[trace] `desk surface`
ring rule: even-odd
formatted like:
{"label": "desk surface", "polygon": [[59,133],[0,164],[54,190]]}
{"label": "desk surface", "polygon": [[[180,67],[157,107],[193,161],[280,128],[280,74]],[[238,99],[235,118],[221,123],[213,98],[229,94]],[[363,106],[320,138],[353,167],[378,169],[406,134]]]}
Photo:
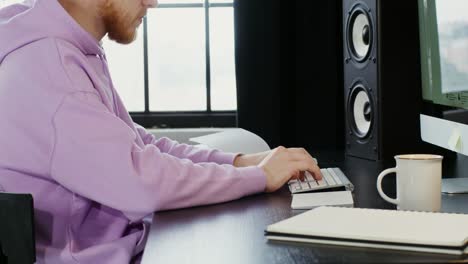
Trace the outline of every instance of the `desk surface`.
{"label": "desk surface", "polygon": [[[142,264],[158,263],[268,263],[303,263],[326,262],[330,263],[345,262],[432,262],[453,260],[468,259],[456,256],[395,251],[311,244],[276,242],[270,242],[265,238],[264,233],[266,226],[298,214],[305,211],[290,209],[291,195],[286,187],[277,192],[270,194],[258,194],[227,203],[179,210],[156,213],[153,218],[153,222],[143,257]],[[343,170],[355,187],[354,194],[355,207],[395,209],[395,207],[381,199],[376,190],[376,179],[379,172],[386,168],[394,166],[393,161],[385,162],[376,162],[347,157],[336,151],[323,151],[314,154],[318,159],[321,167],[329,167],[338,166]],[[458,195],[452,196],[442,195],[442,211],[449,212],[461,212],[468,213],[468,195]],[[395,197],[395,177],[385,177],[383,184],[383,188],[390,197]]]}

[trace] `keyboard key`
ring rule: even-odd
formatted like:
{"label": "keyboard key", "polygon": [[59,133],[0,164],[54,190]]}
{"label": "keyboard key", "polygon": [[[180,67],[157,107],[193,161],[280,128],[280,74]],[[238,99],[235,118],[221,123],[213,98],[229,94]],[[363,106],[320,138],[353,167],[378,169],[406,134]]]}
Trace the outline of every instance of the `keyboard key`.
{"label": "keyboard key", "polygon": [[307,171],[303,174],[305,175],[305,179],[307,179],[307,181],[315,181],[315,180],[312,175],[313,174],[311,174]]}
{"label": "keyboard key", "polygon": [[330,185],[336,185],[336,184],[333,178],[330,174],[327,169],[321,169],[321,171],[323,176],[326,180],[329,186]]}
{"label": "keyboard key", "polygon": [[301,190],[302,187],[301,186],[297,181],[298,180],[293,180],[289,182],[290,188],[290,189],[295,190]]}
{"label": "keyboard key", "polygon": [[329,183],[325,177],[323,176],[323,172],[322,175],[322,179],[319,181],[320,182],[318,183],[322,185],[322,181],[324,186],[325,185],[329,185]]}
{"label": "keyboard key", "polygon": [[336,174],[333,169],[329,168],[330,169],[327,169],[330,173],[335,181],[338,185],[341,185],[342,183],[340,179]]}
{"label": "keyboard key", "polygon": [[328,185],[324,177],[322,177],[322,179],[318,181],[318,186],[327,186]]}
{"label": "keyboard key", "polygon": [[312,181],[310,181],[308,182],[310,186],[310,188],[314,188],[318,186],[317,182],[314,180]]}
{"label": "keyboard key", "polygon": [[302,180],[298,180],[299,183],[303,189],[309,189],[310,187],[310,185],[308,184],[306,179]]}
{"label": "keyboard key", "polygon": [[312,187],[322,186],[326,186],[328,185],[326,181],[323,177],[322,180],[315,180],[315,178],[309,172],[305,172],[305,176],[306,178],[309,182]]}

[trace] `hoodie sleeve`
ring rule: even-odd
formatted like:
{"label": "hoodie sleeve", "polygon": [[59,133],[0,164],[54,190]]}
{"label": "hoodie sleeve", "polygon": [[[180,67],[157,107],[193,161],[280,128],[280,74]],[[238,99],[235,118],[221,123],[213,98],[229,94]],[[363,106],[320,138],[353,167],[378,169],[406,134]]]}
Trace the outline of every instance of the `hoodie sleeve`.
{"label": "hoodie sleeve", "polygon": [[145,144],[152,144],[159,148],[161,152],[166,153],[181,158],[187,158],[196,163],[203,162],[214,162],[220,164],[228,164],[233,165],[234,159],[240,153],[228,153],[224,152],[214,149],[208,149],[190,145],[186,144],[181,144],[177,142],[165,137],[158,139],[144,128],[138,124],[134,124],[138,132],[143,140]]}
{"label": "hoodie sleeve", "polygon": [[230,165],[221,165],[213,163],[195,163],[189,159],[180,158],[163,152],[154,143],[140,147],[135,143],[136,135],[134,131],[105,107],[100,100],[98,95],[92,92],[75,92],[65,97],[53,119],[53,124],[55,131],[55,139],[50,171],[52,178],[68,189],[78,194],[121,211],[131,220],[137,220],[154,211],[188,207],[228,201],[264,190],[267,181],[261,168],[257,167],[236,168]]}

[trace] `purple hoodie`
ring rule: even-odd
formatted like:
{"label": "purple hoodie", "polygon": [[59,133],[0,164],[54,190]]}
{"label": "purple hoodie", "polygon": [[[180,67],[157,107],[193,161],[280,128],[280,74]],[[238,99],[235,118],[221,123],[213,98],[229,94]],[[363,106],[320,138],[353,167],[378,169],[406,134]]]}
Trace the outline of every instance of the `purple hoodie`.
{"label": "purple hoodie", "polygon": [[232,166],[235,155],[213,150],[205,150],[175,142],[165,138],[157,139],[143,128],[133,123],[111,81],[104,52],[100,44],[71,17],[56,0],[37,0],[0,9],[0,191],[33,194],[35,209],[36,241],[38,263],[127,263],[137,260],[144,246],[147,228],[142,218],[156,211],[224,202],[264,190],[266,177],[259,167],[236,168]]}

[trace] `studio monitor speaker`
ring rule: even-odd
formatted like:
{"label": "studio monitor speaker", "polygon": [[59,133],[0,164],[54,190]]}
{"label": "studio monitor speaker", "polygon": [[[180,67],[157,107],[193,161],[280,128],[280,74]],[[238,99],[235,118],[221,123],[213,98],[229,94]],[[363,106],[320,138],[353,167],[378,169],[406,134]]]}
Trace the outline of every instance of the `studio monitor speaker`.
{"label": "studio monitor speaker", "polygon": [[384,0],[343,0],[343,50],[344,80],[346,148],[347,155],[373,160],[381,160],[391,157],[396,154],[420,152],[422,143],[420,137],[419,118],[422,102],[420,78],[418,12],[417,0],[400,1]]}

